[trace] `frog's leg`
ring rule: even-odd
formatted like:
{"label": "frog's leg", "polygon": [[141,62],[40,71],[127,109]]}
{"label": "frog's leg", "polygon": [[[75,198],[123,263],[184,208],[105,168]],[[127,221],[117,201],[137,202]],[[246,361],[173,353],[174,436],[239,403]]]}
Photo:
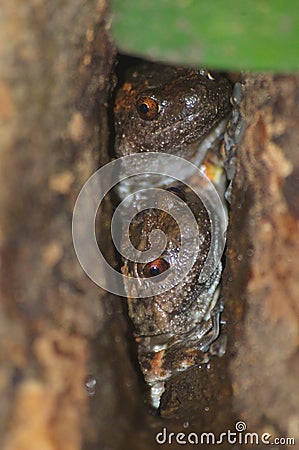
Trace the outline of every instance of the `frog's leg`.
{"label": "frog's leg", "polygon": [[199,349],[203,352],[207,352],[209,349],[212,343],[219,337],[220,331],[220,322],[221,314],[224,308],[223,303],[219,302],[213,309],[211,312],[210,322],[210,326],[211,332],[207,334],[205,334],[199,342]]}
{"label": "frog's leg", "polygon": [[[154,408],[159,407],[161,397],[165,389],[165,382],[177,374],[209,362],[209,356],[210,350],[219,336],[220,330],[220,317],[223,310],[223,305],[220,301],[212,310],[210,314],[210,318],[196,325],[192,330],[177,337],[164,348],[157,351],[146,349],[139,346],[139,361],[146,381],[151,387],[151,402]],[[219,352],[215,347],[211,354],[223,355],[225,351],[225,347],[221,343]]]}
{"label": "frog's leg", "polygon": [[225,198],[229,204],[231,201],[231,196],[233,180],[235,174],[236,162],[236,156],[237,148],[241,141],[243,137],[245,129],[245,122],[242,117],[240,111],[240,104],[242,96],[242,84],[239,82],[235,83],[231,99],[231,103],[233,107],[232,113],[227,125],[226,130],[224,136],[224,144],[222,148],[224,161],[223,160],[223,164],[229,184],[226,190],[225,194]]}
{"label": "frog's leg", "polygon": [[207,321],[202,322],[190,331],[179,337],[181,338],[173,344],[168,347],[168,351],[172,346],[177,347],[179,343],[181,349],[183,346],[186,350],[189,346],[190,347],[199,349],[201,352],[206,353],[209,351],[210,347],[218,338],[220,334],[221,316],[222,311],[223,313],[224,306],[222,301],[220,301],[214,307],[210,313],[210,317]]}
{"label": "frog's leg", "polygon": [[200,364],[206,363],[209,359],[208,352],[211,345],[218,338],[220,331],[220,316],[223,309],[222,303],[214,308],[209,319],[200,323],[187,333],[179,336],[165,348],[157,351],[147,349],[147,351],[143,348],[139,346],[139,359],[146,381],[150,384],[160,381],[165,381],[179,372],[181,372]]}

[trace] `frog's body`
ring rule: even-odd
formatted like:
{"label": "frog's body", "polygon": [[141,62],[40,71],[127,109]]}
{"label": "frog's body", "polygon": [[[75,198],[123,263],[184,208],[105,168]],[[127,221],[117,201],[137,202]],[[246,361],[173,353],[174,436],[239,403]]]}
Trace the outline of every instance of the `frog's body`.
{"label": "frog's body", "polygon": [[[157,152],[157,165],[159,165],[159,152],[174,154],[201,165],[208,149],[223,130],[230,108],[231,85],[224,77],[213,78],[207,71],[146,64],[131,72],[126,82],[119,91],[116,99],[115,116],[116,148],[117,156],[125,156],[132,153]],[[219,331],[219,308],[215,307],[219,294],[218,289],[222,267],[220,261],[211,275],[204,283],[199,283],[199,275],[206,260],[211,240],[211,226],[209,214],[202,203],[189,188],[179,185],[183,200],[191,209],[198,223],[201,244],[197,261],[184,279],[176,286],[163,294],[145,298],[132,298],[127,287],[129,314],[134,324],[136,340],[139,345],[138,357],[140,365],[146,380],[151,386],[152,405],[158,407],[164,388],[164,381],[178,372],[207,360],[207,351],[211,342],[217,338]],[[140,278],[155,275],[156,270],[165,269],[175,261],[180,249],[180,232],[173,219],[160,208],[146,211],[138,214],[131,224],[130,237],[133,244],[138,250],[145,251],[150,247],[149,235],[152,230],[161,229],[166,233],[167,241],[165,251],[156,262],[144,264],[125,261],[122,271],[127,276],[136,278],[136,284]],[[174,182],[170,178],[168,182],[146,173],[134,181],[139,187],[166,186]],[[124,183],[119,192],[123,196],[132,191],[132,185]]]}

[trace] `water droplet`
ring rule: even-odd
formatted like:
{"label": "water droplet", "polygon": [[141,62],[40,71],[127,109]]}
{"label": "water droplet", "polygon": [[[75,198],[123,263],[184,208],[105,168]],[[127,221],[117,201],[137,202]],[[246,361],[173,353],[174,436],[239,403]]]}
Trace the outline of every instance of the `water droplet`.
{"label": "water droplet", "polygon": [[239,261],[242,261],[243,259],[243,255],[239,254],[237,257],[238,262]]}
{"label": "water droplet", "polygon": [[92,375],[88,375],[86,378],[85,382],[85,386],[87,391],[87,395],[90,397],[94,396],[96,391],[96,386],[97,382],[94,376]]}
{"label": "water droplet", "polygon": [[254,250],[252,249],[248,249],[247,254],[249,257],[253,256],[254,252]]}
{"label": "water droplet", "polygon": [[183,423],[183,428],[188,428],[189,426],[189,421],[187,421]]}
{"label": "water droplet", "polygon": [[242,86],[240,82],[236,82],[234,86],[233,91],[232,99],[235,104],[239,104],[241,99],[242,93]]}
{"label": "water droplet", "polygon": [[203,409],[207,412],[209,411],[209,407],[207,406]]}

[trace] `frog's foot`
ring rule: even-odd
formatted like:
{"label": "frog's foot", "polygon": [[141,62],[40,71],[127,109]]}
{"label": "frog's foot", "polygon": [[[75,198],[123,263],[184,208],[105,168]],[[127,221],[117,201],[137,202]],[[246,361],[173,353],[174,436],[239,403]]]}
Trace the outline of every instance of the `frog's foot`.
{"label": "frog's foot", "polygon": [[223,149],[224,155],[224,167],[226,174],[227,178],[230,182],[228,187],[225,193],[225,198],[229,203],[231,202],[232,182],[235,173],[236,165],[236,154],[237,148],[241,141],[243,137],[245,129],[245,123],[241,115],[240,110],[240,103],[242,96],[242,84],[239,82],[237,82],[234,87],[231,99],[231,103],[233,107],[232,113],[230,118],[227,124],[226,130],[224,136],[224,144]]}
{"label": "frog's foot", "polygon": [[177,375],[177,374],[209,362],[209,355],[199,350],[197,342],[192,340],[188,345],[184,342],[180,342],[167,349],[154,353],[143,355],[144,359],[142,360],[139,352],[139,359],[146,382],[150,385],[151,388],[150,393],[152,406],[157,409],[160,404],[160,400],[162,395],[165,390],[165,382]]}
{"label": "frog's foot", "polygon": [[223,333],[221,333],[219,337],[210,345],[209,352],[210,354],[218,357],[222,357],[225,354],[227,346],[227,335]]}
{"label": "frog's foot", "polygon": [[150,394],[151,400],[151,404],[153,408],[158,409],[160,405],[160,401],[162,396],[165,391],[165,382],[163,381],[157,381],[159,382],[154,382],[151,386]]}
{"label": "frog's foot", "polygon": [[199,344],[199,348],[202,352],[206,352],[210,350],[209,349],[212,343],[219,337],[220,331],[220,320],[221,314],[224,308],[222,302],[219,302],[213,309],[211,312],[211,316],[209,321],[210,323],[210,332],[206,334],[200,339]]}

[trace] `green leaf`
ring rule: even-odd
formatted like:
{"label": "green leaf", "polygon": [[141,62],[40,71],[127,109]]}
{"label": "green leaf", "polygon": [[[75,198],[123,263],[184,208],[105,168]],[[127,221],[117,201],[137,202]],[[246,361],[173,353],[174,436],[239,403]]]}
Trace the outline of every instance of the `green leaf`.
{"label": "green leaf", "polygon": [[121,52],[156,60],[192,65],[203,65],[213,68],[233,70],[265,70],[286,71],[299,69],[299,0],[194,0],[112,0],[112,30],[115,41]]}

